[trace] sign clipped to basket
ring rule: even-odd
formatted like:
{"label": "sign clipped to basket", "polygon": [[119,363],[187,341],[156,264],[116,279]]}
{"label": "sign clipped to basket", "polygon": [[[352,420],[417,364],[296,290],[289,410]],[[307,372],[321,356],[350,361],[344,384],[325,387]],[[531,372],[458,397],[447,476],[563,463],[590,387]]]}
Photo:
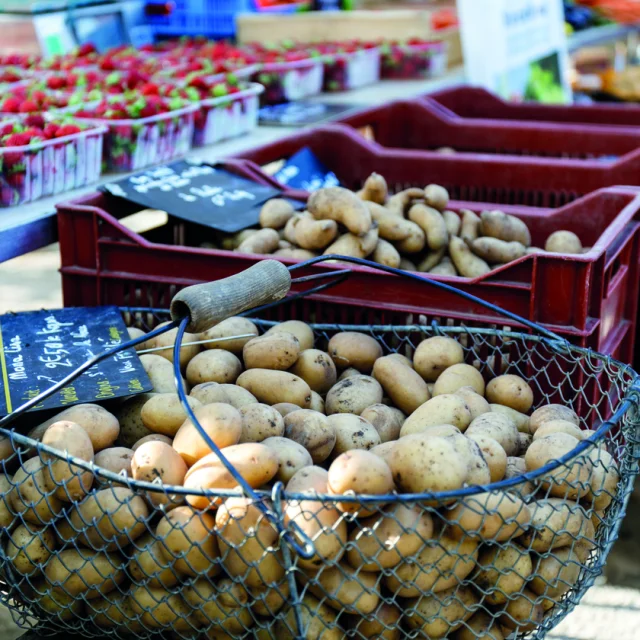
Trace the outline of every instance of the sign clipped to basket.
{"label": "sign clipped to basket", "polygon": [[296,101],[287,103],[262,107],[259,111],[259,124],[263,126],[304,126],[316,124],[330,120],[358,108],[357,105],[341,104],[328,104]]}
{"label": "sign clipped to basket", "polygon": [[[127,341],[129,337],[120,313],[116,307],[96,307],[92,308],[71,308],[9,314],[0,317],[0,415],[6,415],[60,381],[80,366],[106,350]],[[60,391],[36,406],[34,410],[48,409],[82,403],[103,401],[150,391],[152,386],[135,351],[127,349],[99,363]]]}
{"label": "sign clipped to basket", "polygon": [[320,161],[308,147],[303,147],[290,158],[274,176],[281,183],[292,189],[301,189],[307,191],[313,191],[327,187],[340,186],[340,183],[336,175],[326,167]]}
{"label": "sign clipped to basket", "polygon": [[278,189],[246,179],[222,168],[196,162],[180,161],[153,168],[105,185],[101,188],[109,194],[134,202],[144,207],[166,211],[169,215],[225,232],[235,232],[257,224],[260,207],[265,201],[280,194]]}

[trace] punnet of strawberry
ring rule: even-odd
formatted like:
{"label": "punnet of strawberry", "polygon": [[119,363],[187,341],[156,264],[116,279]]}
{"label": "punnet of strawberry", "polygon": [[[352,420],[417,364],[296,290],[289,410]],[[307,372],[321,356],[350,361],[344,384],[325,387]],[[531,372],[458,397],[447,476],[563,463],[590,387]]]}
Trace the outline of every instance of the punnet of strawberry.
{"label": "punnet of strawberry", "polygon": [[443,55],[446,50],[446,45],[440,41],[433,41],[416,38],[405,41],[394,41],[381,43],[381,69],[383,78],[400,79],[409,79],[426,77],[431,74],[433,58],[437,55]]}
{"label": "punnet of strawberry", "polygon": [[34,54],[12,53],[7,53],[5,54],[0,54],[0,66],[13,66],[25,69],[29,69],[38,65],[43,57]]}
{"label": "punnet of strawberry", "polygon": [[0,97],[0,113],[9,114],[40,114],[49,111],[68,106],[68,99],[64,94],[43,89],[39,89],[31,85],[26,86],[20,86],[11,90],[10,94],[5,97]]}

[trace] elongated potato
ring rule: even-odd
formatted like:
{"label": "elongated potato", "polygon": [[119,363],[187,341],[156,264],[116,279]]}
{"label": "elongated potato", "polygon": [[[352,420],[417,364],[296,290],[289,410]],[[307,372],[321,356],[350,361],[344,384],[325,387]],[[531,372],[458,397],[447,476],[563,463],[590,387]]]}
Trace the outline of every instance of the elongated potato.
{"label": "elongated potato", "polygon": [[336,442],[336,436],[335,429],[331,426],[327,417],[315,411],[301,409],[287,414],[284,419],[284,435],[305,448],[310,454],[314,464],[318,464],[327,459],[333,450]]}
{"label": "elongated potato", "polygon": [[445,256],[439,264],[427,271],[431,274],[436,275],[449,276],[454,277],[458,275],[457,271],[453,263],[449,257]]}
{"label": "elongated potato", "polygon": [[448,232],[450,236],[458,236],[460,233],[462,221],[458,214],[450,210],[443,210],[442,213]]}
{"label": "elongated potato", "polygon": [[464,359],[464,353],[461,345],[455,340],[451,338],[439,336],[435,336],[424,340],[417,346],[413,359],[414,369],[428,382],[435,382],[444,370],[454,365],[463,363]]}
{"label": "elongated potato", "polygon": [[467,472],[465,480],[465,484],[472,486],[483,485],[488,485],[491,480],[491,473],[489,465],[484,456],[478,443],[471,439],[460,433],[453,433],[443,437],[447,440],[452,443],[459,457],[465,461],[467,466]]}
{"label": "elongated potato", "polygon": [[279,236],[276,230],[268,228],[263,228],[258,231],[242,242],[236,249],[236,252],[248,254],[270,254],[278,248]]}
{"label": "elongated potato", "polygon": [[395,214],[402,217],[404,216],[405,212],[410,206],[414,200],[424,200],[424,190],[417,188],[409,188],[395,194],[389,198],[386,204],[386,207]]}
{"label": "elongated potato", "polygon": [[443,211],[447,206],[449,202],[449,192],[443,187],[436,184],[428,184],[424,190],[424,198],[427,205],[436,209],[439,211]]}
{"label": "elongated potato", "polygon": [[229,404],[237,409],[240,409],[248,405],[258,403],[257,398],[243,388],[233,384],[221,384],[214,382],[208,382],[194,386],[191,391],[190,396],[197,399],[202,405],[217,403]]}
{"label": "elongated potato", "polygon": [[296,245],[304,249],[311,250],[319,250],[323,249],[333,242],[338,233],[338,224],[333,220],[318,220],[309,214],[295,215],[293,219],[293,234]]}
{"label": "elongated potato", "polygon": [[400,437],[421,433],[431,427],[439,425],[451,425],[461,431],[465,431],[471,422],[471,413],[463,399],[455,394],[444,394],[432,398],[422,405],[406,419],[400,430]]}
{"label": "elongated potato", "polygon": [[353,234],[357,236],[367,233],[371,227],[372,222],[370,213],[363,201],[350,191],[341,187],[329,187],[314,191],[310,196],[307,203],[308,210],[317,220],[333,220],[343,225]]}
{"label": "elongated potato", "polygon": [[328,424],[334,431],[336,435],[336,441],[332,453],[334,457],[351,450],[356,449],[362,449],[367,450],[381,443],[380,436],[373,425],[363,418],[352,414],[345,413],[343,414],[336,414],[328,416]]}
{"label": "elongated potato", "polygon": [[139,447],[148,442],[163,442],[167,444],[172,445],[173,439],[167,436],[159,434],[153,434],[153,433],[149,435],[142,438],[132,445],[131,451],[134,453]]}
{"label": "elongated potato", "polygon": [[471,210],[465,209],[461,209],[460,212],[462,216],[461,225],[459,236],[465,243],[469,244],[479,237],[480,233],[481,220],[479,216]]}
{"label": "elongated potato", "polygon": [[316,349],[308,349],[301,352],[297,360],[290,370],[295,375],[301,378],[308,384],[312,391],[325,395],[336,382],[337,374],[335,364],[329,355],[323,351]]}
{"label": "elongated potato", "polygon": [[186,376],[189,384],[195,385],[207,382],[216,382],[220,384],[229,383],[235,383],[242,370],[242,365],[239,359],[231,352],[222,350],[207,350],[195,356],[189,363],[186,370]]}
{"label": "elongated potato", "polygon": [[398,268],[400,265],[401,258],[399,253],[395,247],[389,242],[379,238],[375,249],[371,257],[373,261],[386,266],[394,268]]}
{"label": "elongated potato", "polygon": [[262,228],[266,228],[279,229],[283,228],[287,221],[294,215],[295,211],[292,205],[287,200],[280,198],[273,198],[265,203],[261,208],[259,216],[259,223]]}
{"label": "elongated potato", "polygon": [[394,243],[396,248],[401,254],[413,254],[421,252],[425,248],[426,242],[426,235],[419,225],[406,219],[405,224],[409,229],[408,224],[414,225],[410,229],[410,234],[405,238]]}
{"label": "elongated potato", "polygon": [[449,241],[449,254],[455,266],[457,271],[461,276],[471,278],[476,278],[489,273],[491,269],[486,261],[474,254],[466,243],[460,237],[452,236]]}
{"label": "elongated potato", "polygon": [[374,172],[366,180],[360,193],[360,197],[364,200],[373,202],[382,205],[386,202],[388,195],[388,188],[385,178],[379,174]]}
{"label": "elongated potato", "polygon": [[[146,402],[142,408],[141,415],[142,422],[146,428],[153,432],[173,437],[187,418],[186,412],[182,405],[177,393],[156,394]],[[187,401],[192,410],[202,406],[201,402],[194,397],[188,396]]]}
{"label": "elongated potato", "polygon": [[531,236],[527,225],[522,221],[514,216],[506,214],[497,210],[491,211],[483,211],[481,214],[481,232],[483,236],[487,236],[499,239],[508,242],[516,241],[527,247],[531,245]]}
{"label": "elongated potato", "polygon": [[430,272],[434,267],[438,266],[446,255],[446,246],[441,248],[433,251],[429,251],[426,255],[423,260],[418,263],[417,267],[418,271],[423,272]]}
{"label": "elongated potato", "polygon": [[334,335],[329,342],[328,348],[328,352],[338,369],[344,369],[352,367],[363,373],[367,374],[371,372],[376,359],[382,356],[382,349],[379,343],[372,337],[363,333],[355,332],[342,332]]}
{"label": "elongated potato", "polygon": [[537,440],[556,433],[564,433],[574,437],[579,441],[583,439],[584,432],[577,426],[571,422],[564,420],[553,420],[546,422],[540,427],[536,431],[531,440]]}
{"label": "elongated potato", "polygon": [[369,406],[380,403],[383,397],[383,388],[377,380],[369,376],[362,375],[350,377],[337,383],[330,389],[326,397],[326,411],[328,415],[342,413],[359,415]]}
{"label": "elongated potato", "polygon": [[40,572],[56,548],[56,540],[52,530],[44,527],[28,526],[21,524],[9,535],[5,549],[6,556],[18,573],[24,576],[32,576]]}
{"label": "elongated potato", "polygon": [[272,406],[276,404],[285,403],[294,404],[301,408],[308,408],[311,402],[311,390],[308,384],[298,376],[288,372],[256,368],[246,371],[239,376],[236,382],[239,386],[249,391],[261,402]]}
{"label": "elongated potato", "polygon": [[172,363],[160,356],[153,354],[145,354],[140,356],[140,360],[152,384],[154,393],[175,393],[176,387]]}
{"label": "elongated potato", "polygon": [[[198,339],[212,341],[201,345],[206,349],[222,349],[240,355],[245,344],[254,336],[258,336],[258,330],[255,324],[251,320],[241,317],[231,317],[224,320],[210,329],[203,333],[199,334]],[[246,336],[241,338],[236,336]]]}
{"label": "elongated potato", "polygon": [[384,443],[397,440],[400,436],[400,431],[405,420],[405,415],[398,409],[382,404],[375,404],[366,408],[360,415],[363,418],[372,424],[380,436],[381,442]]}
{"label": "elongated potato", "polygon": [[532,571],[532,578],[529,584],[530,589],[536,594],[548,598],[542,603],[545,609],[551,609],[560,599],[577,581],[583,565],[576,552],[570,548],[554,549],[552,554],[538,557]]}
{"label": "elongated potato", "polygon": [[410,414],[430,399],[430,395],[426,383],[418,373],[394,358],[384,357],[377,359],[373,369],[373,375],[380,383],[385,392],[391,399],[395,406],[405,413]]}
{"label": "elongated potato", "polygon": [[372,254],[375,249],[379,238],[377,226],[372,226],[370,230],[362,236],[358,236],[351,233],[347,233],[342,235],[325,249],[324,255],[336,254],[359,258],[365,258]]}
{"label": "elongated potato", "polygon": [[517,241],[506,242],[497,238],[486,237],[482,237],[475,240],[471,243],[471,248],[474,254],[491,264],[504,264],[519,259],[525,255],[526,249],[524,245]]}
{"label": "elongated potato", "polygon": [[[194,411],[194,415],[205,432],[219,448],[224,448],[238,443],[242,434],[242,417],[239,411],[230,405],[219,403],[212,403],[198,408]],[[208,444],[200,434],[190,419],[187,419],[177,432],[173,441],[173,447],[189,466],[194,464],[212,451]]]}
{"label": "elongated potato", "polygon": [[446,223],[441,213],[435,208],[422,204],[415,204],[410,209],[408,215],[409,219],[419,225],[426,235],[428,245],[431,250],[436,251],[446,247],[449,239]]}
{"label": "elongated potato", "polygon": [[314,333],[312,328],[307,323],[297,320],[289,320],[275,325],[268,330],[264,335],[269,335],[283,333],[287,333],[291,334],[297,338],[300,345],[300,350],[302,351],[313,348],[314,342]]}
{"label": "elongated potato", "polygon": [[252,369],[256,368],[263,369],[285,370],[291,367],[297,360],[300,353],[300,345],[298,339],[291,334],[282,332],[259,337],[252,339],[244,346],[243,353],[244,364],[247,369]]}
{"label": "elongated potato", "polygon": [[371,214],[373,222],[378,224],[379,237],[389,241],[400,241],[406,239],[415,232],[417,225],[394,213],[385,207],[367,201],[367,206]]}

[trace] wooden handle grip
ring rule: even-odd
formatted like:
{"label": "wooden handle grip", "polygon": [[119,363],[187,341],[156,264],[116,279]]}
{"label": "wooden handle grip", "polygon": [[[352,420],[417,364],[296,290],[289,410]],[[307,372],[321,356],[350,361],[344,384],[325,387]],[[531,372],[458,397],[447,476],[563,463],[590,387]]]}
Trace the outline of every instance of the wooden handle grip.
{"label": "wooden handle grip", "polygon": [[273,260],[264,260],[238,274],[213,282],[188,287],[177,294],[171,302],[171,313],[173,320],[180,320],[187,316],[191,318],[187,330],[192,333],[202,333],[227,318],[264,304],[282,299],[290,291],[291,279],[288,269],[280,262]]}

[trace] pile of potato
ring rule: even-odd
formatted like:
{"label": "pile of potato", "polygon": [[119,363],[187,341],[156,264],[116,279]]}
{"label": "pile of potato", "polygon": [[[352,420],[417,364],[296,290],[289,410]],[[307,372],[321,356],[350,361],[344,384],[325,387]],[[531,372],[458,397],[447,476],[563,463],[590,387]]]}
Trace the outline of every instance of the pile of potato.
{"label": "pile of potato", "polygon": [[260,229],[248,229],[226,238],[221,243],[222,248],[250,254],[268,254],[305,260],[323,254],[337,254],[368,259],[390,267],[449,276],[477,277],[487,273],[497,266],[508,263],[530,253],[550,252],[568,254],[578,254],[584,252],[580,240],[573,232],[562,230],[552,233],[546,240],[544,249],[531,246],[531,235],[526,224],[516,217],[499,211],[484,211],[479,215],[464,208],[458,213],[448,210],[449,195],[443,187],[433,184],[423,188],[410,188],[389,197],[386,180],[375,172],[366,181],[362,190],[356,194],[342,187],[322,188],[310,195],[306,211],[296,212],[286,199],[269,200],[260,211]]}
{"label": "pile of potato", "polygon": [[[452,491],[516,477],[535,470],[573,450],[590,433],[570,407],[544,404],[531,413],[535,393],[523,378],[507,373],[487,381],[476,367],[466,363],[465,350],[455,339],[438,336],[422,340],[413,353],[385,355],[378,340],[358,332],[336,333],[327,343],[316,344],[311,326],[299,321],[282,322],[261,335],[253,321],[235,316],[200,335],[186,334],[180,363],[189,393],[189,403],[202,427],[254,489],[271,489],[277,480],[285,484],[284,522],[297,525],[314,543],[316,555],[309,560],[292,553],[307,639],[342,639],[349,628],[360,638],[398,639],[405,637],[500,640],[535,628],[577,580],[596,544],[595,531],[618,489],[618,466],[603,443],[534,482],[522,480],[507,490],[484,491],[463,499],[391,501],[391,495]],[[0,476],[0,524],[4,529],[3,549],[14,573],[10,581],[30,598],[35,615],[47,614],[71,625],[78,619],[127,632],[171,630],[187,638],[239,638],[250,628],[257,638],[291,638],[295,623],[280,536],[258,507],[247,498],[198,495],[198,490],[233,490],[238,484],[188,419],[175,391],[171,349],[140,356],[155,391],[128,399],[112,413],[97,405],[73,406],[34,429],[31,437],[125,477],[157,484],[159,490],[136,491],[123,484],[111,483],[49,454],[24,456],[20,465],[1,442],[6,474]],[[175,329],[138,346],[139,350],[172,345]],[[244,335],[254,336],[196,345],[188,343]],[[165,485],[189,488],[187,495],[162,489]]]}

